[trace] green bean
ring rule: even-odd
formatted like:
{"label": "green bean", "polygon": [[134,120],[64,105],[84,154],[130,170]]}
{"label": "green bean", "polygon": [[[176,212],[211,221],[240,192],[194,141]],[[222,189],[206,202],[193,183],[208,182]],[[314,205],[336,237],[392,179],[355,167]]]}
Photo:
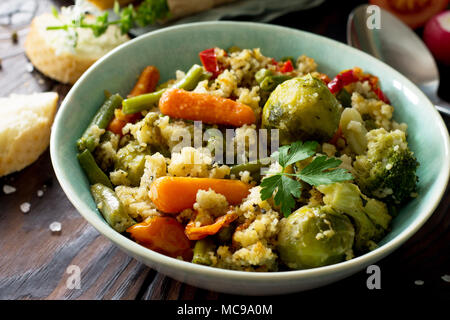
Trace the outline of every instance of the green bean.
{"label": "green bean", "polygon": [[158,102],[162,95],[167,89],[162,89],[155,92],[144,94],[127,99],[124,100],[122,110],[124,114],[131,114],[139,112],[144,110],[154,105]]}
{"label": "green bean", "polygon": [[91,152],[95,149],[98,143],[98,138],[93,130],[96,125],[100,129],[105,129],[114,117],[114,110],[119,107],[123,100],[119,94],[115,94],[107,98],[94,117],[88,127],[85,131],[82,136],[77,142],[78,149],[81,151],[88,150]]}
{"label": "green bean", "polygon": [[339,93],[336,96],[337,100],[341,103],[344,108],[350,108],[351,106],[351,96],[349,92],[345,89],[341,89]]}
{"label": "green bean", "polygon": [[108,187],[112,188],[112,184],[106,174],[100,169],[90,151],[87,149],[77,155],[77,157],[81,166],[85,172],[90,183],[93,184],[100,183]]}
{"label": "green bean", "polygon": [[253,179],[255,181],[259,182],[261,178],[261,168],[270,165],[270,158],[265,158],[255,161],[248,162],[243,164],[238,164],[231,167],[230,174],[234,174],[237,177],[239,177],[239,173],[246,171],[248,171]]}
{"label": "green bean", "polygon": [[[130,114],[142,111],[158,103],[162,95],[167,89],[165,88],[158,91],[151,93],[141,95],[127,99],[123,100],[123,106],[122,111],[126,114]],[[184,89],[189,91],[194,89],[204,74],[202,66],[197,65],[193,65],[187,73],[184,78],[177,82],[172,88]]]}
{"label": "green bean", "polygon": [[108,224],[115,230],[119,232],[124,232],[127,228],[136,223],[125,211],[119,199],[115,193],[112,189],[100,183],[98,183],[91,186],[91,193],[97,206]]}
{"label": "green bean", "polygon": [[192,263],[200,264],[205,265],[211,265],[212,263],[211,259],[208,253],[214,250],[215,249],[215,245],[213,241],[209,238],[203,238],[205,239],[198,240],[195,244],[193,251],[193,256]]}
{"label": "green bean", "polygon": [[277,86],[283,82],[292,78],[291,76],[283,75],[272,75],[274,76],[269,76],[265,77],[263,81],[260,84],[261,89],[265,91],[273,91]]}
{"label": "green bean", "polygon": [[195,65],[192,66],[183,79],[182,79],[173,86],[174,88],[183,89],[189,91],[194,89],[197,85],[199,81],[203,74],[204,74],[203,69],[201,66],[195,64]]}

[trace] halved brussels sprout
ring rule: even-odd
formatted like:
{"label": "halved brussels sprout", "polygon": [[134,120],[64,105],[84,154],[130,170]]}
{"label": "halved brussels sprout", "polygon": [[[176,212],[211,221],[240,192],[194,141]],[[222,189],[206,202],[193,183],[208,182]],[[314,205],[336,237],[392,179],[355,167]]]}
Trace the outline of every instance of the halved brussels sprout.
{"label": "halved brussels sprout", "polygon": [[272,92],[263,109],[262,122],[263,127],[271,129],[279,129],[280,144],[288,144],[300,140],[306,140],[310,139],[326,141],[332,138],[338,127],[342,108],[337,100],[324,83],[320,79],[314,78],[309,74],[305,76],[291,79],[283,82]]}
{"label": "halved brussels sprout", "polygon": [[329,207],[314,207],[304,206],[297,210],[282,222],[280,232],[278,238],[278,250],[282,261],[289,267],[295,269],[303,269],[319,267],[336,263],[343,261],[347,254],[351,253],[355,235],[354,227],[350,221],[345,215],[339,214],[334,211]]}

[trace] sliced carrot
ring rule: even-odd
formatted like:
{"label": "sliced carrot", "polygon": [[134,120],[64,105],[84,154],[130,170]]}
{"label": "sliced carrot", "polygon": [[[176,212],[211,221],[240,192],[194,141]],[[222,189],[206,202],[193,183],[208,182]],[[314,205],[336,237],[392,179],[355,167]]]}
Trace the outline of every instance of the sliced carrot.
{"label": "sliced carrot", "polygon": [[153,92],[155,89],[159,80],[160,76],[158,69],[154,66],[147,66],[141,73],[139,78],[134,87],[128,96],[131,97],[141,95],[147,93]]}
{"label": "sliced carrot", "polygon": [[178,213],[185,209],[192,208],[196,200],[196,195],[199,190],[207,190],[211,189],[225,196],[229,204],[234,205],[240,204],[244,198],[248,195],[250,186],[242,181],[225,179],[202,178],[182,177],[171,177],[165,176],[157,179],[152,183],[149,192],[150,198],[157,208],[159,210],[166,213]]}
{"label": "sliced carrot", "polygon": [[254,112],[249,106],[232,100],[204,93],[196,93],[174,88],[166,91],[162,96],[159,102],[159,108],[162,113],[171,117],[189,120],[195,120],[202,121],[209,124],[215,124],[237,126],[241,126],[245,124],[253,124],[256,120]]}
{"label": "sliced carrot", "polygon": [[175,258],[181,256],[185,260],[191,260],[192,256],[192,251],[191,244],[184,232],[184,227],[175,218],[169,217],[161,217],[157,216],[148,219],[141,223],[136,224],[130,227],[126,230],[136,242],[150,249]]}
{"label": "sliced carrot", "polygon": [[115,109],[114,115],[115,113],[115,115],[113,119],[110,123],[107,128],[107,130],[111,131],[114,133],[122,135],[122,130],[124,126],[128,123],[134,123],[139,120],[142,116],[141,113],[129,114],[124,114],[121,109]]}
{"label": "sliced carrot", "polygon": [[[153,92],[155,89],[159,80],[160,75],[158,69],[154,66],[147,66],[141,73],[134,87],[128,96],[131,97],[147,93]],[[128,123],[134,123],[142,117],[140,112],[132,114],[124,114],[121,109],[115,109],[115,116],[106,129],[113,132],[113,133],[122,135],[122,130],[124,126]]]}
{"label": "sliced carrot", "polygon": [[220,229],[227,226],[232,222],[238,218],[237,213],[233,210],[231,210],[224,215],[217,218],[213,224],[201,226],[196,226],[195,219],[188,223],[185,229],[185,234],[189,240],[199,240],[204,238],[210,235],[213,235],[220,231]]}

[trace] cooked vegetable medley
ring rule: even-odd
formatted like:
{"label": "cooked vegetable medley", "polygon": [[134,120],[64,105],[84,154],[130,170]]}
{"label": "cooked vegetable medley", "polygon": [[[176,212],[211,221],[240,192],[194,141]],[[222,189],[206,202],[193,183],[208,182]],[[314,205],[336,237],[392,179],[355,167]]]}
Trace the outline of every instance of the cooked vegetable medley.
{"label": "cooked vegetable medley", "polygon": [[173,79],[160,84],[158,66],[148,66],[141,72],[133,89],[126,98],[105,92],[106,99],[77,143],[79,161],[88,178],[95,203],[109,225],[141,245],[168,256],[208,266],[247,271],[278,271],[319,267],[344,261],[374,249],[389,230],[391,220],[399,208],[416,196],[418,162],[407,144],[407,125],[392,120],[394,109],[386,95],[382,91],[377,77],[367,73],[357,67],[341,72],[333,78],[318,71],[316,62],[306,55],[276,59],[262,55],[259,49],[250,50],[233,47],[227,50],[212,48],[198,53],[201,65],[194,65],[185,73],[177,70]]}

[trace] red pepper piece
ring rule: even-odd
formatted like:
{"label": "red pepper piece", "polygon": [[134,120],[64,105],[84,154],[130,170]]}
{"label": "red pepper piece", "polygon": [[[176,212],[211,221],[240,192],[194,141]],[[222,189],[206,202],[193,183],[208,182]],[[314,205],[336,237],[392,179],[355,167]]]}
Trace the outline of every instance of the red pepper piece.
{"label": "red pepper piece", "polygon": [[213,78],[216,78],[221,72],[215,53],[215,49],[214,48],[210,48],[203,51],[199,53],[199,56],[202,63],[206,71],[210,72],[213,74]]}
{"label": "red pepper piece", "polygon": [[358,81],[358,78],[356,78],[353,72],[353,70],[348,70],[338,75],[342,79],[342,83],[344,87],[345,86],[354,82]]}
{"label": "red pepper piece", "polygon": [[292,72],[294,70],[291,60],[288,60],[284,62],[284,63],[279,70],[280,71],[283,73]]}
{"label": "red pepper piece", "polygon": [[334,94],[338,93],[343,87],[343,82],[342,84],[341,76],[340,78],[338,74],[334,79],[329,82],[328,85],[327,85],[331,93]]}
{"label": "red pepper piece", "polygon": [[388,104],[390,104],[390,101],[385,95],[380,88],[376,87],[378,88],[372,88],[372,89],[379,99]]}

